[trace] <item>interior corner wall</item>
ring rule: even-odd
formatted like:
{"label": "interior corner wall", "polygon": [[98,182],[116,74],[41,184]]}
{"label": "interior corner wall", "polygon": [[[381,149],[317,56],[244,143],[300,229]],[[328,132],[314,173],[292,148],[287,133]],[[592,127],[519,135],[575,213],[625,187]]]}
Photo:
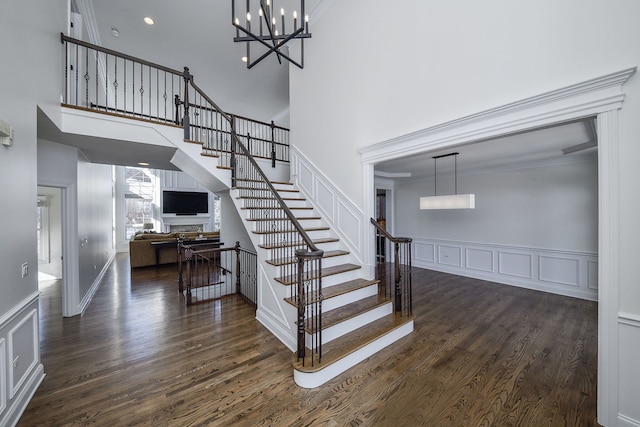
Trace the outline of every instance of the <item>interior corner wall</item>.
{"label": "interior corner wall", "polygon": [[[46,108],[59,104],[63,71],[59,34],[65,30],[68,5],[67,0],[44,0],[24,1],[11,0],[0,2],[0,39],[2,43],[2,65],[0,69],[0,118],[14,129],[14,137],[12,147],[0,146],[0,198],[6,206],[0,212],[4,243],[0,252],[0,369],[0,425],[15,425],[27,403],[44,377],[39,351],[36,225],[37,169],[37,110],[40,105]],[[24,276],[22,266],[26,263],[28,270]],[[20,360],[19,364],[13,365],[14,360]]]}
{"label": "interior corner wall", "polygon": [[[433,181],[415,181],[396,185],[397,216],[396,221],[396,234],[413,238],[424,238],[518,246],[522,247],[598,253],[598,188],[597,159],[593,157],[583,162],[479,174],[458,176],[458,185],[462,193],[474,193],[476,198],[476,208],[469,210],[419,210],[419,197],[434,195]],[[453,188],[453,176],[437,180],[445,188]]]}

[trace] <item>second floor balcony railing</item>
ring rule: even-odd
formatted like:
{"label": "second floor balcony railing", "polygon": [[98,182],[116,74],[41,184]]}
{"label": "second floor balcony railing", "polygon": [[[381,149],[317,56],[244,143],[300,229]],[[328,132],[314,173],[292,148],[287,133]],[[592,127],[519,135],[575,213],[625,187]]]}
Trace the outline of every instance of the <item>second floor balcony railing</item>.
{"label": "second floor balcony railing", "polygon": [[274,167],[276,161],[289,162],[289,130],[276,125],[224,112],[195,85],[193,76],[187,67],[180,71],[60,34],[64,47],[65,85],[63,105],[136,119],[183,127],[185,141],[202,143],[204,155],[220,156],[220,166],[231,168],[231,137],[232,127],[238,137],[243,140],[254,157],[271,160]]}

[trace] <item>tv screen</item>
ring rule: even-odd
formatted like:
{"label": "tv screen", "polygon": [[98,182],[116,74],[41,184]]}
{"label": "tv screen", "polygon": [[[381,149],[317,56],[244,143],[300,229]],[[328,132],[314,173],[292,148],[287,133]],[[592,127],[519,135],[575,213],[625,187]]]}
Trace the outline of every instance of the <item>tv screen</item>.
{"label": "tv screen", "polygon": [[195,215],[199,213],[208,213],[208,193],[198,192],[176,191],[163,191],[163,213],[167,214],[188,215]]}

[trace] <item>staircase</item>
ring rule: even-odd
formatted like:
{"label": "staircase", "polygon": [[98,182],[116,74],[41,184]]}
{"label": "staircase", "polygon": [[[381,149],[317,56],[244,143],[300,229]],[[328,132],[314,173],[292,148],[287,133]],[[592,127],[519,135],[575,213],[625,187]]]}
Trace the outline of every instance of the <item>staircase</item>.
{"label": "staircase", "polygon": [[[387,235],[386,239],[395,243],[395,263],[394,288],[367,275],[357,257],[350,253],[348,247],[318,214],[313,205],[290,183],[274,177],[283,175],[274,168],[264,165],[289,162],[288,129],[229,114],[220,109],[195,83],[188,69],[174,70],[62,35],[61,39],[65,46],[65,82],[63,106],[86,112],[102,112],[111,118],[129,118],[145,124],[145,132],[131,141],[148,143],[150,136],[156,138],[160,146],[178,148],[170,161],[214,192],[230,190],[230,194],[256,249],[258,257],[258,303],[256,318],[294,352],[292,359],[295,382],[302,387],[313,388],[323,384],[411,332],[413,328],[410,285],[401,285],[400,276],[410,277],[410,243],[407,257],[399,261],[398,241]],[[162,124],[163,129],[150,129],[150,122]],[[136,87],[135,91],[125,91],[126,87]],[[97,61],[82,61],[93,56]],[[174,134],[183,132],[183,140]],[[124,127],[114,119],[114,126]],[[135,68],[141,73],[126,72]]]}
{"label": "staircase", "polygon": [[[296,352],[292,357],[295,382],[302,387],[311,388],[319,386],[413,331],[413,316],[395,314],[391,298],[381,295],[379,280],[364,277],[361,265],[355,263],[350,253],[308,202],[290,182],[271,182],[274,188],[322,254],[322,268],[310,278],[321,277],[322,293],[320,313],[307,317],[304,322],[305,358],[300,358]],[[287,218],[271,215],[264,218],[264,189],[259,189],[261,196],[251,196],[252,185],[239,178],[232,190],[232,196],[256,247],[259,262],[270,275],[266,278],[270,283],[258,285],[265,287],[278,287],[276,294],[281,295],[287,319],[295,330],[298,323],[296,315],[299,305],[295,290],[297,279],[294,266],[296,261],[292,248],[299,246],[299,242],[283,241],[278,237],[291,231],[281,228]],[[318,296],[314,295],[307,301],[306,312],[313,312]],[[317,339],[321,345],[321,358],[318,351],[314,351],[314,343]],[[321,313],[321,324],[317,319]],[[269,312],[278,311],[272,307]],[[265,223],[273,226],[263,227]]]}

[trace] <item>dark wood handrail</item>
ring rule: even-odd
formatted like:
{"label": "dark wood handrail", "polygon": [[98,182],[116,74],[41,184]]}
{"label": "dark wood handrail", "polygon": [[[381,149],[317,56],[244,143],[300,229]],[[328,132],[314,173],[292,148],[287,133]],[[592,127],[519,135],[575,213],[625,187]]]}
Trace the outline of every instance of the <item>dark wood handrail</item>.
{"label": "dark wood handrail", "polygon": [[61,43],[69,42],[101,52],[135,62],[137,62],[150,67],[157,68],[163,71],[174,74],[178,76],[182,76],[184,72],[176,70],[154,63],[129,55],[125,54],[97,45],[67,36],[63,33],[61,33]]}
{"label": "dark wood handrail", "polygon": [[408,243],[412,242],[412,238],[402,237],[395,237],[388,233],[382,226],[379,222],[372,218],[370,220],[372,224],[376,227],[376,229],[380,232],[388,239],[392,242],[395,243]]}
{"label": "dark wood handrail", "polygon": [[269,190],[273,193],[275,198],[278,202],[288,218],[291,222],[296,230],[301,236],[311,251],[315,252],[320,250],[315,245],[284,201],[262,170],[255,161],[253,157],[234,132],[231,137],[234,138],[235,142],[240,148],[243,153],[265,182]]}

